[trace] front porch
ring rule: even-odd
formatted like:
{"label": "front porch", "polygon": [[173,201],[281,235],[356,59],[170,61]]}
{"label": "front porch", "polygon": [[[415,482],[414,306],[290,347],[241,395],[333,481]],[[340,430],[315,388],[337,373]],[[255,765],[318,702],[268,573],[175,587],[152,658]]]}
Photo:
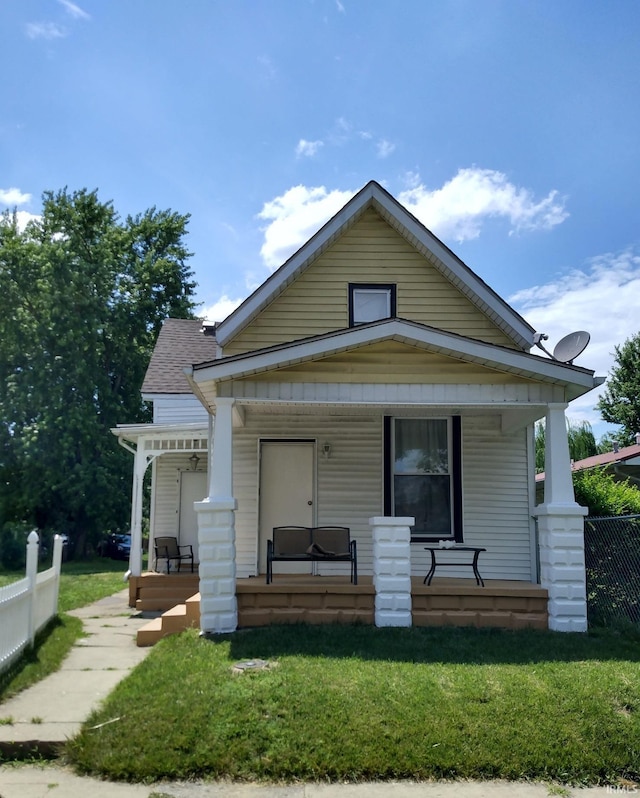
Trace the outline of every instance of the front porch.
{"label": "front porch", "polygon": [[[264,576],[236,580],[236,596],[238,608],[238,628],[244,628],[286,623],[334,624],[357,623],[375,625],[375,590],[372,576],[363,576],[357,585],[352,584],[347,576],[276,575],[272,583],[267,585]],[[512,629],[529,628],[548,629],[547,590],[534,583],[512,580],[487,579],[484,587],[476,585],[474,578],[435,577],[430,586],[424,585],[421,577],[411,577],[412,626],[467,626]],[[199,597],[197,583],[189,574],[161,574],[149,573],[135,578],[135,585],[130,587],[130,604],[142,610],[167,608],[165,614],[139,631],[138,645],[151,645],[164,636],[199,624]],[[175,607],[168,597],[191,591]]]}

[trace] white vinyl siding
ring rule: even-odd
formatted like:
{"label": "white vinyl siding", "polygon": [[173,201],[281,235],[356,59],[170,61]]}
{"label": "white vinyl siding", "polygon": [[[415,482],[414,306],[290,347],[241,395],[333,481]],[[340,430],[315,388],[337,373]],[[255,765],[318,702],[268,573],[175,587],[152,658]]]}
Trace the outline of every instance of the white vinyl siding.
{"label": "white vinyl siding", "polygon": [[153,422],[157,424],[166,424],[201,423],[208,424],[208,413],[198,399],[192,394],[169,394],[162,396],[154,395],[152,399],[153,403]]}
{"label": "white vinyl siding", "polygon": [[[314,524],[348,526],[358,543],[358,566],[365,573],[372,571],[372,547],[368,519],[382,513],[382,419],[378,417],[362,417],[348,418],[270,415],[254,415],[248,412],[245,427],[234,429],[234,495],[239,504],[236,514],[236,559],[239,578],[256,574],[257,556],[258,503],[258,439],[294,439],[317,440],[318,444]],[[332,566],[322,564],[320,573],[348,573],[348,564],[339,563]],[[331,442],[331,458],[325,459],[320,451],[324,442]]]}
{"label": "white vinyl siding", "polygon": [[348,327],[348,283],[372,283],[395,284],[397,292],[396,316],[489,342],[513,347],[513,342],[480,311],[423,256],[395,231],[373,210],[369,210],[231,341],[224,346],[224,356],[236,354]]}
{"label": "white vinyl siding", "polygon": [[[359,571],[363,574],[372,572],[372,547],[369,517],[383,515],[382,416],[320,417],[248,414],[245,427],[234,430],[234,495],[238,502],[236,517],[236,550],[238,577],[244,577],[256,574],[258,514],[258,438],[316,439],[318,443],[317,464],[316,525],[331,524],[348,526],[357,542]],[[531,529],[528,503],[526,437],[525,431],[506,436],[501,434],[498,417],[462,417],[463,498],[464,542],[488,548],[481,556],[481,574],[487,578],[527,580],[532,579],[530,538]],[[426,575],[428,555],[421,544],[412,544],[412,571],[415,576]],[[333,566],[323,564],[320,573],[345,573],[340,563]],[[447,568],[447,576],[471,577],[470,569],[462,568],[459,573]],[[331,456],[327,459],[321,455],[323,442],[331,443]]]}
{"label": "white vinyl siding", "polygon": [[[154,536],[168,535],[178,537],[179,523],[180,479],[180,472],[190,470],[190,464],[189,459],[191,452],[176,454],[165,454],[157,458],[154,463],[154,505],[152,509],[152,516]],[[200,471],[206,460],[206,455],[201,452]]]}
{"label": "white vinyl siding", "polygon": [[[383,515],[383,424],[381,415],[339,416],[263,414],[248,408],[244,427],[234,428],[234,495],[238,503],[235,522],[237,577],[256,575],[258,550],[258,455],[260,438],[317,440],[315,502],[315,525],[347,525],[357,542],[359,571],[364,575],[372,573],[372,545],[369,517]],[[462,416],[463,527],[465,543],[487,548],[480,558],[480,572],[484,578],[531,581],[534,577],[531,559],[532,522],[530,518],[526,429],[507,435],[501,433],[499,416]],[[189,469],[188,453],[164,455],[155,462],[154,534],[177,535],[179,514],[179,471]],[[412,547],[412,575],[424,577],[428,568],[426,544],[414,543]],[[470,568],[448,568],[444,575],[472,578]],[[323,565],[319,573],[347,573],[345,564]],[[325,441],[332,445],[330,458],[323,457],[321,450]]]}
{"label": "white vinyl siding", "polygon": [[[486,579],[533,580],[534,574],[531,559],[531,537],[533,529],[529,505],[527,441],[526,428],[507,436],[501,433],[499,417],[462,417],[463,524],[465,544],[487,548],[478,561],[480,573]],[[416,575],[427,572],[429,554],[418,544],[412,546],[412,567]],[[460,569],[446,568],[446,576],[471,577],[471,568],[465,567]]]}

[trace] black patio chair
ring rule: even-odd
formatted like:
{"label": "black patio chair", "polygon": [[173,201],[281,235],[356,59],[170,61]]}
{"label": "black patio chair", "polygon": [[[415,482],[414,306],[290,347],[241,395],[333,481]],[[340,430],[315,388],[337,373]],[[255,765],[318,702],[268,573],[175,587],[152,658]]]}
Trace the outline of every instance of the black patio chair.
{"label": "black patio chair", "polygon": [[166,559],[166,573],[170,573],[170,565],[171,561],[177,561],[178,564],[177,569],[179,573],[181,569],[182,561],[190,561],[191,569],[192,574],[194,571],[194,558],[192,544],[178,545],[177,537],[162,536],[156,538],[154,542],[155,552],[155,570],[158,571],[158,560]]}

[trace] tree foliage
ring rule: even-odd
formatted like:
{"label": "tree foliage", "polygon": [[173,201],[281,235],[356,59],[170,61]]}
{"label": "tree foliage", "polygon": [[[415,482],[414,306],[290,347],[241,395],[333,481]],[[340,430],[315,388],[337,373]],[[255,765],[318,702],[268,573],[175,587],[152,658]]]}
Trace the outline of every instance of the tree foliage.
{"label": "tree foliage", "polygon": [[[578,423],[567,420],[567,430],[570,458],[575,462],[600,453],[590,424],[586,421]],[[536,472],[540,473],[545,470],[545,426],[543,422],[538,422],[535,429],[535,458]]]}
{"label": "tree foliage", "polygon": [[636,433],[640,431],[640,332],[615,348],[614,366],[607,380],[607,386],[598,403],[598,407],[604,420],[622,426],[617,438],[622,445],[628,445],[634,442]]}
{"label": "tree foliage", "polygon": [[126,527],[130,506],[131,458],[108,431],[120,422],[148,422],[150,413],[140,398],[140,389],[151,351],[163,320],[167,317],[192,318],[194,284],[184,241],[189,216],[153,209],[121,221],[111,202],[100,202],[97,193],[84,190],[71,193],[65,190],[44,193],[42,215],[20,232],[13,214],[0,218],[0,292],[5,310],[0,316],[0,522],[26,521],[40,528],[53,528],[70,533],[80,549],[95,543],[104,532]]}

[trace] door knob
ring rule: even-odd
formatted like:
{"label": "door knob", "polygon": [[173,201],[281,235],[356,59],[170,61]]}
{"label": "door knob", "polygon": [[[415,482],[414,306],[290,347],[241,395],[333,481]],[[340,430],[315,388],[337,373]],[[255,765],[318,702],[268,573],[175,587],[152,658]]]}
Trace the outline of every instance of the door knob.
{"label": "door knob", "polygon": [[310,506],[312,506],[313,503],[312,500],[308,500],[307,504]]}

